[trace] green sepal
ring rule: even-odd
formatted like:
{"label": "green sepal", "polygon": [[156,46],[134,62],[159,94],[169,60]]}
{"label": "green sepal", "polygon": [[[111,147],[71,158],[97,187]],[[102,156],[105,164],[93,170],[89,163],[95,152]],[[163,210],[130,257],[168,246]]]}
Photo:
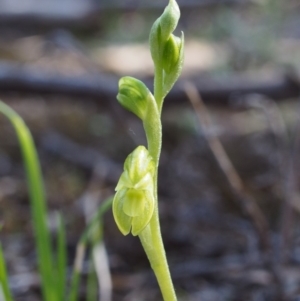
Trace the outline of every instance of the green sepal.
{"label": "green sepal", "polygon": [[122,190],[116,192],[113,202],[113,207],[112,205],[114,219],[118,227],[121,232],[125,236],[129,234],[131,229],[132,217],[129,216],[125,214],[123,210],[124,196],[125,196],[127,191],[126,189],[122,189]]}
{"label": "green sepal", "polygon": [[146,114],[149,100],[149,98],[153,97],[151,93],[144,83],[141,81],[132,77],[127,76],[120,79],[119,84],[119,92],[117,98],[120,104],[126,109],[130,111],[136,115],[143,120]]}
{"label": "green sepal", "polygon": [[143,146],[138,146],[126,159],[124,165],[124,171],[128,173],[128,176],[132,183],[135,185],[141,181],[144,176],[148,173],[153,174],[155,169],[155,166],[152,158],[147,149]]}
{"label": "green sepal", "polygon": [[116,223],[119,229],[124,236],[128,235],[131,231],[133,236],[138,235],[149,223],[151,219],[154,212],[155,205],[155,201],[154,196],[152,191],[146,190],[142,190],[128,189],[124,188],[117,192],[114,198],[113,203],[113,215]]}
{"label": "green sepal", "polygon": [[147,190],[148,191],[144,191],[144,200],[145,204],[144,205],[143,214],[139,216],[132,218],[132,229],[131,231],[133,236],[136,236],[140,234],[145,228],[149,223],[153,215],[155,206],[155,202],[154,198],[153,193]]}
{"label": "green sepal", "polygon": [[160,64],[162,53],[163,42],[161,38],[161,31],[160,22],[160,18],[158,18],[154,23],[150,32],[149,40],[151,56],[154,63],[155,64]]}

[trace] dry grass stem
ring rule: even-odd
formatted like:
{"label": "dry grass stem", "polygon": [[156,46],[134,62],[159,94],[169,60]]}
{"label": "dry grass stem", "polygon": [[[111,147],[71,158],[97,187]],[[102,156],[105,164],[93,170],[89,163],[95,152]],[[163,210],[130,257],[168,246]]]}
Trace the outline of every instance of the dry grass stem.
{"label": "dry grass stem", "polygon": [[247,192],[239,175],[228,156],[218,137],[207,134],[212,126],[212,121],[204,103],[196,87],[189,82],[184,85],[184,89],[194,109],[201,127],[204,137],[207,142],[208,146],[218,165],[220,170],[227,178],[229,186],[236,196],[243,209],[244,209],[251,220],[257,231],[260,241],[263,250],[270,254],[271,253],[270,230],[265,216],[255,201]]}

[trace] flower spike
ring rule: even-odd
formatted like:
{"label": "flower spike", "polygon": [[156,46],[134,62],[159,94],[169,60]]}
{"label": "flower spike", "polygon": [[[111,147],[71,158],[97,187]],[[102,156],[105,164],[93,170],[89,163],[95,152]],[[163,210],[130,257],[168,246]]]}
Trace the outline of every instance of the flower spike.
{"label": "flower spike", "polygon": [[180,16],[180,11],[176,0],[170,0],[161,16],[155,22],[152,27],[149,39],[151,55],[154,63],[154,96],[141,81],[131,77],[123,77],[119,83],[119,92],[117,99],[121,105],[138,116],[142,120],[147,140],[147,149],[143,146],[137,147],[127,158],[124,164],[124,170],[116,187],[116,192],[113,202],[113,215],[119,229],[125,236],[131,232],[134,236],[138,235],[157,278],[164,301],[177,301],[168,266],[160,231],[157,196],[157,175],[162,143],[162,132],[161,115],[164,98],[173,86],[181,72],[184,58],[184,36],[176,37],[173,33],[177,26]]}

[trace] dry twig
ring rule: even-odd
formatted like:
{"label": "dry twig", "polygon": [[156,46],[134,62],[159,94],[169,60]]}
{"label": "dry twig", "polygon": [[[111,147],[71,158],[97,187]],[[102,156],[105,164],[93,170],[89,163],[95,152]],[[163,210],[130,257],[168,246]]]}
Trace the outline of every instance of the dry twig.
{"label": "dry twig", "polygon": [[281,180],[283,203],[281,213],[280,236],[280,263],[286,263],[292,243],[294,225],[295,221],[295,211],[300,212],[300,204],[296,186],[295,165],[297,151],[299,147],[300,139],[299,133],[300,129],[300,122],[299,118],[295,127],[291,141],[289,141],[288,132],[281,113],[276,103],[272,100],[260,95],[250,95],[243,103],[248,107],[257,109],[262,111],[264,115],[275,140],[279,172],[279,176]]}
{"label": "dry twig", "polygon": [[212,124],[209,114],[195,86],[190,83],[186,83],[184,87],[186,93],[196,113],[204,135],[210,150],[218,164],[220,171],[225,175],[231,189],[236,196],[245,211],[248,215],[256,229],[260,240],[261,246],[265,252],[269,255],[271,254],[270,232],[268,224],[264,214],[253,199],[247,192],[240,177],[226,153],[219,139],[215,136],[207,135],[207,133]]}

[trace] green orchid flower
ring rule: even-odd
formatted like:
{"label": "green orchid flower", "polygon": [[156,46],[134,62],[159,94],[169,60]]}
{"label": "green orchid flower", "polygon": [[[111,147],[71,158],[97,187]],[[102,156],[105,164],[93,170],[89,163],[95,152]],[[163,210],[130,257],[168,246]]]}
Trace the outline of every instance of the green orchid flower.
{"label": "green orchid flower", "polygon": [[113,201],[113,214],[118,227],[124,236],[131,232],[134,236],[138,235],[149,223],[154,211],[155,202],[154,193],[154,184],[153,179],[155,168],[154,162],[147,149],[143,146],[138,146],[127,158],[124,164],[124,171],[122,174],[116,187],[116,194]]}

